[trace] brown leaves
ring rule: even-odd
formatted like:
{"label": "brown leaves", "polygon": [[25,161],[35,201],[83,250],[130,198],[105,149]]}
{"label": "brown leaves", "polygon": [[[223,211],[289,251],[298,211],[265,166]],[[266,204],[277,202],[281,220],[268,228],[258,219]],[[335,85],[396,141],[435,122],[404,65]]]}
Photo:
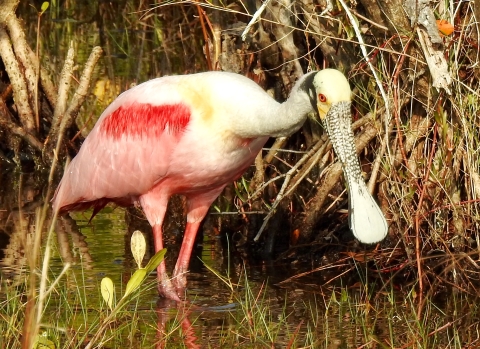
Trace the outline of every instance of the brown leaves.
{"label": "brown leaves", "polygon": [[441,19],[436,21],[438,29],[441,34],[445,36],[448,36],[452,34],[454,30],[454,26],[446,20]]}

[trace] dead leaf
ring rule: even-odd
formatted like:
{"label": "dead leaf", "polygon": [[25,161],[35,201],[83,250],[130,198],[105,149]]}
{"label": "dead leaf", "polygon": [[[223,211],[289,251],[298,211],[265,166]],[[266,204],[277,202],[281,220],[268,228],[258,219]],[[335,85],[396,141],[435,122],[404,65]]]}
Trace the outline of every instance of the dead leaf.
{"label": "dead leaf", "polygon": [[453,33],[454,29],[454,27],[452,24],[445,20],[441,19],[436,21],[439,32],[445,36],[448,36]]}

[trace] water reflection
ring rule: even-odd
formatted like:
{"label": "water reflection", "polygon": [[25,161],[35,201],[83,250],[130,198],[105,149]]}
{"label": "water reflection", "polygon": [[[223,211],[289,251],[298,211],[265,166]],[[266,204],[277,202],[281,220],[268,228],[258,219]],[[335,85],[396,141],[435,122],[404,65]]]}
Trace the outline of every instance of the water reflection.
{"label": "water reflection", "polygon": [[16,175],[11,172],[4,172],[0,171],[0,182],[3,184],[0,188],[0,231],[1,261],[6,270],[8,270],[11,276],[25,269],[26,263],[26,253],[28,253],[26,246],[33,240],[33,236],[36,219],[36,211],[43,203],[41,182],[38,177],[34,175],[20,174]]}
{"label": "water reflection", "polygon": [[[168,322],[172,320],[180,324],[182,335],[182,339],[183,343],[187,348],[192,349],[203,348],[198,343],[198,338],[195,332],[195,328],[190,320],[191,312],[187,303],[173,305],[177,308],[177,313],[173,313],[169,310],[172,305],[165,306],[164,300],[159,300],[156,313],[158,317],[157,324],[157,342],[155,347],[158,349],[162,349],[167,348],[168,343],[166,339],[170,336],[168,328]],[[170,303],[170,300],[165,302]]]}
{"label": "water reflection", "polygon": [[93,267],[93,260],[91,255],[84,235],[80,231],[75,220],[69,216],[60,217],[57,221],[56,231],[59,255],[60,259],[63,263],[78,264],[81,260],[84,264],[84,269],[91,270]]}

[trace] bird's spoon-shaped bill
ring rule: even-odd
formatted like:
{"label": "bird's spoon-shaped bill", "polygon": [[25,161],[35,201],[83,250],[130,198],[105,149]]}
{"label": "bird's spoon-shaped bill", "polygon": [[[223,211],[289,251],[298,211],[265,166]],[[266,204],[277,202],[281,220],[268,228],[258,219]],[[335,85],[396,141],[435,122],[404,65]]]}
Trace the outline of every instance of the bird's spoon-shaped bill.
{"label": "bird's spoon-shaped bill", "polygon": [[349,193],[349,225],[355,237],[361,242],[370,244],[378,242],[382,240],[386,237],[388,230],[388,226],[385,218],[381,210],[369,192],[362,177],[359,163],[355,148],[355,143],[351,123],[350,102],[340,102],[332,104],[323,121],[328,133],[334,149],[341,162],[342,166],[347,182]]}

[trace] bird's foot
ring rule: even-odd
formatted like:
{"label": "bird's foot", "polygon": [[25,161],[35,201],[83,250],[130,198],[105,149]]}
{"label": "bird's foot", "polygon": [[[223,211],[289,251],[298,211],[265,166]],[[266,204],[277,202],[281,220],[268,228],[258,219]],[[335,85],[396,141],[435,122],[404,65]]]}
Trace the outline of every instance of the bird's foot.
{"label": "bird's foot", "polygon": [[187,286],[187,277],[186,279],[187,271],[185,270],[175,268],[172,279],[171,280],[175,289],[177,294],[180,295],[184,296]]}
{"label": "bird's foot", "polygon": [[159,277],[158,289],[159,295],[165,298],[178,302],[182,302],[182,300],[179,296],[179,294],[184,294],[182,293],[177,293],[177,292],[176,288],[172,282],[168,277],[165,276],[160,279]]}
{"label": "bird's foot", "polygon": [[187,287],[187,275],[188,271],[187,268],[176,266],[173,273],[172,282],[176,289],[178,294],[184,294]]}

